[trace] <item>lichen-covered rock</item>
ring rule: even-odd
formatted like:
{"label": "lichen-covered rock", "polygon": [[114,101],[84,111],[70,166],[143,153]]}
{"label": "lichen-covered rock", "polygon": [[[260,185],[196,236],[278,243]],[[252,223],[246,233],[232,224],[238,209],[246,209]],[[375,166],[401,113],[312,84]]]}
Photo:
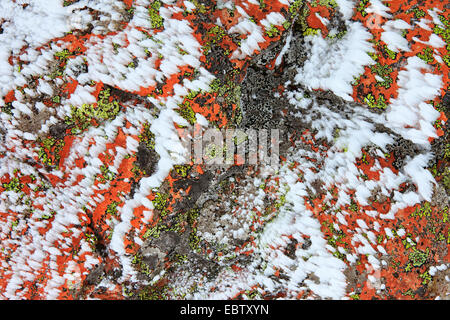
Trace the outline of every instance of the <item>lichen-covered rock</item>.
{"label": "lichen-covered rock", "polygon": [[[449,231],[450,145],[447,122],[449,115],[449,8],[443,1],[392,1],[242,0],[224,1],[128,0],[12,1],[0,2],[0,297],[4,299],[279,299],[449,299],[450,236]],[[200,162],[190,154],[200,145],[206,158],[218,160],[231,146],[197,140],[212,133],[226,138],[226,130],[237,129],[246,134],[232,138],[232,147],[247,146],[245,153],[231,156],[232,163]],[[250,148],[253,133],[266,133],[276,162],[269,163],[261,158],[264,150]]]}

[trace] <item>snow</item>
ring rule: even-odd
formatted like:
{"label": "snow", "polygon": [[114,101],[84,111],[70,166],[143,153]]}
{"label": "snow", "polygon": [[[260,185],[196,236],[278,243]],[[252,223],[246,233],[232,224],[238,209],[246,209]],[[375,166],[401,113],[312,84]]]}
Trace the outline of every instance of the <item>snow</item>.
{"label": "snow", "polygon": [[429,146],[428,137],[437,137],[432,124],[439,116],[439,112],[435,110],[432,106],[426,103],[426,101],[434,99],[439,93],[442,83],[442,76],[427,72],[423,73],[422,70],[428,71],[429,67],[424,61],[415,56],[408,58],[405,70],[400,71],[398,77],[399,90],[397,98],[391,101],[386,114],[386,121],[388,126],[403,137],[423,146]]}
{"label": "snow", "polygon": [[305,37],[305,41],[310,44],[310,55],[303,67],[299,69],[295,81],[302,84],[312,89],[319,89],[330,90],[337,95],[348,101],[352,100],[351,94],[353,90],[351,84],[358,75],[364,72],[364,66],[375,63],[367,53],[374,51],[371,45],[368,41],[371,37],[370,33],[358,22],[353,22],[348,27],[347,34],[340,40],[336,42],[325,39],[320,35]]}

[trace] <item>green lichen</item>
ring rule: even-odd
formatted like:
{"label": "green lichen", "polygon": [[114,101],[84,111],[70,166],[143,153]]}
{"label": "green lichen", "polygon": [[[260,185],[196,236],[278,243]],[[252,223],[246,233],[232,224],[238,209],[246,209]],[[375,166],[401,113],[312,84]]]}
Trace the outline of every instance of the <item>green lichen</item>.
{"label": "green lichen", "polygon": [[300,8],[301,8],[303,4],[303,0],[295,0],[289,7],[289,9],[288,9],[291,14],[293,14],[297,13]]}
{"label": "green lichen", "polygon": [[410,215],[413,217],[418,217],[422,218],[431,216],[432,210],[431,204],[428,202],[424,202],[422,206],[415,209],[414,212]]}
{"label": "green lichen", "polygon": [[56,212],[52,210],[53,211],[51,211],[47,214],[42,215],[41,218],[43,220],[48,220],[52,218],[56,213]]}
{"label": "green lichen", "polygon": [[351,298],[354,300],[360,300],[360,296],[357,294],[351,294],[350,297]]}
{"label": "green lichen", "polygon": [[368,14],[367,13],[365,9],[366,9],[369,3],[369,0],[360,0],[356,9],[357,11],[361,13],[362,17],[364,17]]}
{"label": "green lichen", "polygon": [[359,208],[356,202],[355,202],[352,198],[351,203],[349,207],[350,210],[354,212],[358,212]]}
{"label": "green lichen", "polygon": [[394,60],[396,59],[397,55],[397,53],[391,50],[386,46],[388,45],[384,45],[383,48],[384,51],[389,59]]}
{"label": "green lichen", "polygon": [[15,177],[14,177],[7,183],[3,183],[2,186],[5,190],[5,191],[9,191],[20,192],[22,189],[24,185],[21,183],[20,184],[19,178]]}
{"label": "green lichen", "polygon": [[153,1],[148,9],[149,17],[150,17],[151,27],[154,29],[158,29],[163,27],[163,25],[164,19],[160,16],[159,11],[162,5],[162,2],[158,0],[154,1]]}
{"label": "green lichen", "polygon": [[59,96],[54,96],[53,98],[52,96],[52,101],[55,103],[60,103],[61,101],[61,97]]}
{"label": "green lichen", "polygon": [[428,249],[424,252],[420,250],[413,248],[413,253],[412,251],[409,255],[409,259],[413,266],[415,267],[419,267],[426,263],[426,262],[428,259],[429,253],[429,249],[427,248]]}
{"label": "green lichen", "polygon": [[433,32],[437,35],[441,36],[444,40],[446,43],[446,47],[447,53],[442,58],[445,64],[450,67],[450,19],[449,19],[442,15],[440,15],[439,18],[443,26],[437,25],[433,28]]}
{"label": "green lichen", "polygon": [[278,36],[280,32],[276,26],[272,24],[270,26],[265,32],[268,37],[271,38]]}
{"label": "green lichen", "polygon": [[433,51],[431,48],[427,47],[428,48],[424,48],[421,53],[418,53],[417,56],[418,57],[427,63],[430,64],[434,61],[433,52]]}
{"label": "green lichen", "polygon": [[[118,53],[118,49],[122,46],[118,45],[120,44],[112,43],[113,49],[114,54],[117,54]],[[148,50],[147,48],[146,50]]]}
{"label": "green lichen", "polygon": [[371,94],[370,93],[364,98],[364,102],[371,108],[374,108],[383,110],[387,108],[387,105],[385,100],[384,95],[380,94],[377,99]]}
{"label": "green lichen", "polygon": [[200,13],[206,13],[207,11],[207,9],[203,3],[201,3],[197,0],[192,0],[191,2],[195,5],[196,9],[195,10]]}
{"label": "green lichen", "polygon": [[67,60],[70,55],[71,57],[72,53],[67,49],[65,49],[59,52],[56,52],[55,55],[57,57],[61,60]]}
{"label": "green lichen", "polygon": [[7,103],[3,106],[1,107],[1,111],[7,114],[12,116],[13,114],[12,110],[14,109],[11,102],[10,102],[8,103]]}
{"label": "green lichen", "polygon": [[412,235],[413,234],[408,234],[406,238],[402,240],[402,244],[404,245],[405,249],[408,249],[413,247],[417,245],[415,241],[413,240]]}
{"label": "green lichen", "polygon": [[54,67],[52,72],[49,75],[51,79],[55,79],[55,78],[63,76],[67,64],[67,60],[68,60],[70,56],[72,56],[76,54],[76,52],[72,52],[67,49],[62,49],[64,50],[55,53],[54,55],[60,62]]}
{"label": "green lichen", "polygon": [[100,166],[101,174],[99,178],[100,182],[102,182],[103,183],[107,181],[111,181],[115,179],[116,175],[116,174],[109,170],[109,168],[105,165]]}
{"label": "green lichen", "polygon": [[431,281],[432,280],[432,276],[430,275],[428,271],[426,271],[422,273],[418,276],[423,279],[422,284],[425,285]]}
{"label": "green lichen", "polygon": [[160,215],[163,216],[167,215],[168,211],[167,208],[169,196],[169,194],[165,193],[157,192],[153,201],[152,202],[156,210],[160,211]]}
{"label": "green lichen", "polygon": [[190,105],[190,101],[186,100],[180,105],[179,104],[179,109],[176,110],[180,115],[182,117],[186,120],[192,125],[194,125],[196,122],[196,117],[195,113]]}
{"label": "green lichen", "polygon": [[156,286],[148,286],[143,289],[139,291],[137,295],[140,300],[167,300],[168,291],[169,289],[167,285],[160,287],[162,286],[158,286],[154,285]]}
{"label": "green lichen", "polygon": [[90,233],[85,233],[85,239],[88,243],[92,250],[95,250],[96,248],[97,242],[98,244],[98,239],[94,234]]}
{"label": "green lichen", "polygon": [[213,46],[218,44],[224,37],[227,34],[224,28],[216,25],[209,29],[205,34],[203,38],[204,38],[205,43],[203,46],[203,50],[205,55],[207,55]]}
{"label": "green lichen", "polygon": [[347,34],[347,30],[343,30],[337,33],[332,33],[330,32],[327,36],[328,39],[341,39]]}
{"label": "green lichen", "polygon": [[51,166],[58,164],[60,159],[60,152],[65,145],[64,140],[58,140],[54,138],[46,138],[41,141],[41,145],[42,145],[38,151],[38,156],[42,163]]}
{"label": "green lichen", "polygon": [[146,122],[143,126],[143,130],[141,134],[138,136],[140,141],[145,143],[146,146],[150,149],[154,149],[155,147],[155,137],[153,133],[150,129],[150,123]]}
{"label": "green lichen", "polygon": [[415,294],[413,290],[411,289],[409,289],[401,294],[404,296],[409,296],[413,298],[415,297]]}
{"label": "green lichen", "polygon": [[174,169],[177,173],[177,174],[183,178],[187,177],[188,173],[191,167],[190,165],[176,165],[175,164]]}
{"label": "green lichen", "polygon": [[144,233],[143,238],[146,239],[150,237],[157,238],[159,238],[161,231],[159,228],[158,224],[157,226],[155,226],[150,228]]}
{"label": "green lichen", "polygon": [[317,7],[318,5],[323,6],[329,8],[336,8],[338,6],[335,0],[314,0],[311,2],[311,6],[313,7]]}
{"label": "green lichen", "polygon": [[109,216],[110,215],[116,216],[117,214],[117,207],[119,203],[119,202],[114,201],[112,202],[107,206],[106,212]]}
{"label": "green lichen", "polygon": [[265,2],[263,1],[265,0],[259,0],[259,7],[260,9],[264,9],[266,6]]}
{"label": "green lichen", "polygon": [[320,29],[310,28],[312,27],[307,27],[306,30],[303,31],[303,34],[304,36],[317,35],[319,34],[321,30]]}
{"label": "green lichen", "polygon": [[230,120],[231,120],[230,127],[234,124],[237,125],[242,121],[242,113],[240,101],[241,95],[241,86],[234,79],[237,73],[234,71],[227,75],[225,79],[216,79],[211,82],[210,87],[211,88],[210,92],[217,94],[217,98],[223,98],[223,109],[229,111]]}
{"label": "green lichen", "polygon": [[[344,238],[346,237],[345,233],[341,230],[337,230],[332,223],[330,223],[326,221],[325,221],[321,223],[323,227],[327,233],[330,233],[330,235],[327,235],[326,239],[328,244],[336,250],[333,253],[334,256],[341,260],[345,261],[346,259],[346,255],[338,250],[338,247],[342,248],[343,244],[346,248],[348,245],[345,241],[344,243]],[[339,245],[337,244],[341,244],[341,246],[337,246]]]}
{"label": "green lichen", "polygon": [[377,80],[377,84],[375,85],[380,86],[386,88],[390,88],[391,84],[392,84],[393,80],[390,75],[393,71],[393,70],[390,66],[384,65],[379,64],[381,63],[376,63],[376,64],[370,67],[372,72],[377,75],[383,79],[383,81],[381,81]]}
{"label": "green lichen", "polygon": [[415,18],[419,19],[425,17],[426,13],[425,11],[416,7],[417,8],[413,8],[412,10],[414,13]]}
{"label": "green lichen", "polygon": [[71,106],[71,115],[65,118],[65,123],[74,127],[71,132],[75,134],[86,129],[92,125],[94,120],[98,123],[102,121],[114,119],[120,111],[120,105],[118,101],[114,100],[110,102],[110,88],[100,91],[98,98],[97,104],[84,104],[80,107]]}

